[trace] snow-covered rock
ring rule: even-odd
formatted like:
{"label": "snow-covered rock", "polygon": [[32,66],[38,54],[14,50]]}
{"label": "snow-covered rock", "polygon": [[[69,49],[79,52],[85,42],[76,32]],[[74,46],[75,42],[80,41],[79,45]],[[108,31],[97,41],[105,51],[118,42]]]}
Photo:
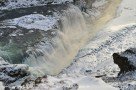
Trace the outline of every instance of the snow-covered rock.
{"label": "snow-covered rock", "polygon": [[30,14],[32,15],[28,15],[13,19],[4,21],[5,23],[8,22],[6,23],[10,26],[8,27],[13,26],[19,26],[23,28],[30,29],[37,29],[46,31],[51,29],[55,28],[56,25],[57,27],[57,18],[56,18],[52,16],[46,16],[39,14]]}
{"label": "snow-covered rock", "polygon": [[0,80],[4,82],[5,85],[11,84],[12,83],[19,79],[24,77],[30,75],[29,70],[28,72],[29,68],[27,65],[21,64],[10,64],[6,62],[0,61],[1,62],[0,67]]}
{"label": "snow-covered rock", "polygon": [[13,9],[19,8],[23,8],[35,6],[47,5],[48,3],[55,4],[61,4],[67,2],[65,1],[73,2],[73,0],[7,0],[5,4],[1,6],[0,5],[0,10]]}

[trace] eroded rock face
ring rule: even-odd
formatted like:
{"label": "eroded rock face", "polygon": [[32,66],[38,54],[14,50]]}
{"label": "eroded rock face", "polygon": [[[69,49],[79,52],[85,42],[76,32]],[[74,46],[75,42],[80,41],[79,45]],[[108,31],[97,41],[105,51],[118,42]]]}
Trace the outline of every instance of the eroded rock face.
{"label": "eroded rock face", "polygon": [[118,76],[122,75],[120,74],[126,74],[124,73],[136,70],[136,63],[135,65],[136,58],[136,54],[135,49],[129,49],[125,51],[120,53],[114,53],[113,55],[114,63],[118,65],[120,69],[120,73],[119,71]]}

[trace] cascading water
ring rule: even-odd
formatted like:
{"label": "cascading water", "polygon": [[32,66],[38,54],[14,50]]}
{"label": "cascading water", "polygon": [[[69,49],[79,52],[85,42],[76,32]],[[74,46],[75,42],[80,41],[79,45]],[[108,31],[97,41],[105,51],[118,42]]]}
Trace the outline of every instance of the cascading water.
{"label": "cascading water", "polygon": [[[94,36],[96,32],[102,28],[108,21],[114,17],[116,9],[121,0],[115,1],[110,1],[114,3],[112,3],[108,4],[108,8],[103,11],[105,11],[102,16],[91,24],[86,23],[86,19],[85,21],[84,18],[83,14],[78,7],[77,7],[73,5],[68,5],[67,9],[61,11],[61,13],[59,17],[58,26],[59,28],[46,31],[34,30],[36,31],[29,37],[28,33],[28,30],[23,29],[22,32],[26,32],[26,35],[22,38],[25,40],[20,39],[20,36],[9,38],[9,41],[7,40],[8,38],[6,38],[8,44],[3,43],[8,46],[5,47],[4,45],[4,48],[2,46],[3,51],[2,52],[0,50],[0,54],[1,52],[3,56],[6,54],[6,58],[8,57],[12,64],[13,63],[19,60],[18,64],[19,63],[29,64],[31,73],[35,74],[39,76],[40,75],[48,74],[55,75],[59,73],[62,69],[66,67],[71,63],[73,59],[76,55],[79,49],[86,43],[89,38]],[[20,56],[14,60],[14,58],[18,53],[18,52],[22,54],[23,50],[26,52],[25,59],[23,56],[23,60],[21,60],[19,62],[20,57]],[[24,49],[21,50],[19,46],[21,46],[23,44],[24,46],[27,42],[28,44],[26,49],[26,46],[22,47],[20,47]],[[11,43],[15,41],[16,44],[14,46],[14,42],[13,44]],[[5,53],[2,53],[6,50],[9,50]],[[26,37],[28,35],[29,39]],[[19,27],[19,29],[22,29],[22,28]],[[11,28],[11,32],[12,34],[12,30]],[[10,48],[7,49],[7,47],[8,47]],[[112,11],[112,12],[109,11],[113,10]],[[5,31],[5,29],[2,30]],[[7,34],[6,32],[5,36]],[[20,40],[19,42],[17,41]],[[30,47],[29,45],[30,42]],[[89,29],[88,27],[89,25]],[[22,59],[22,55],[21,58]]]}
{"label": "cascading water", "polygon": [[86,36],[85,36],[88,32],[84,18],[81,11],[76,6],[72,5],[70,5],[67,10],[63,11],[63,13],[59,22],[60,29],[58,30],[52,31],[54,30],[49,31],[51,34],[51,36],[48,35],[48,37],[44,37],[41,43],[37,45],[35,45],[35,47],[28,48],[28,51],[29,57],[25,59],[24,63],[27,64],[32,67],[33,72],[39,73],[42,74],[46,73],[47,74],[53,74],[51,75],[57,74],[65,67],[69,65],[74,57],[77,53],[79,49],[83,44],[86,40]]}

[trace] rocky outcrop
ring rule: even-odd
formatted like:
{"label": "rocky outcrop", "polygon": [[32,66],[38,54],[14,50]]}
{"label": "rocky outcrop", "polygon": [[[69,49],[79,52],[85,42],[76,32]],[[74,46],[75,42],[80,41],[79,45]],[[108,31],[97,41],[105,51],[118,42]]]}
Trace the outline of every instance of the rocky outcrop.
{"label": "rocky outcrop", "polygon": [[119,71],[118,75],[119,76],[126,73],[127,72],[133,71],[136,70],[136,63],[135,65],[136,59],[136,49],[132,48],[134,49],[130,48],[132,49],[129,49],[123,52],[119,53],[114,53],[113,55],[114,63],[118,65],[120,69],[120,73]]}
{"label": "rocky outcrop", "polygon": [[12,83],[19,79],[29,75],[30,74],[28,70],[29,69],[27,65],[21,64],[15,65],[17,64],[11,64],[4,62],[4,59],[3,61],[1,57],[0,63],[1,62],[3,63],[1,64],[0,65],[0,81],[3,81],[5,85]]}

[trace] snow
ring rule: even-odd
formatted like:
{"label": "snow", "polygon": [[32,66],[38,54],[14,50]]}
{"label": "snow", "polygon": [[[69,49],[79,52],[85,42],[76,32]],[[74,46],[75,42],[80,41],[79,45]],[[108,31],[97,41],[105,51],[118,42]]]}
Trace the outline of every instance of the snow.
{"label": "snow", "polygon": [[[117,68],[113,69],[114,67],[112,65],[113,63],[109,65],[109,62],[112,62],[107,60],[112,57],[110,57],[111,53],[108,53],[108,56],[106,58],[107,61],[102,63],[101,61],[104,61],[105,59],[104,54],[106,54],[101,51],[100,55],[99,53],[88,58],[89,57],[81,58],[81,59],[77,57],[78,59],[77,61],[73,63],[73,65],[68,68],[63,72],[57,76],[49,76],[45,82],[43,80],[43,83],[39,84],[38,87],[33,87],[33,90],[44,90],[48,89],[53,90],[67,90],[71,89],[76,90],[77,87],[76,84],[79,86],[78,90],[93,90],[91,89],[97,90],[101,89],[102,90],[118,90],[118,89],[113,87],[108,84],[107,84],[101,79],[97,79],[93,76],[104,74],[100,72],[105,72],[105,70],[103,70],[103,67],[107,70],[107,74],[109,71],[110,73],[115,70],[115,72]],[[31,26],[31,20],[28,20],[27,22],[23,20],[22,19],[20,24],[15,23],[19,21],[17,17],[17,20],[15,19],[11,21],[11,24],[16,25],[16,24],[21,26],[22,27],[29,28],[25,26],[28,24],[28,25],[30,28],[29,23]],[[88,48],[91,48],[94,49],[90,46],[95,46],[95,50],[96,49],[98,48],[96,44],[99,42],[98,46],[102,44],[101,43],[102,38],[101,37],[100,41],[97,39],[93,42],[89,42],[95,44],[89,44]],[[81,54],[82,55],[87,54],[88,52],[84,50],[84,52],[81,52],[80,51],[78,56],[80,57],[80,52]],[[84,71],[88,70],[93,71],[89,74]],[[99,59],[101,59],[101,55],[102,56],[102,60]],[[107,65],[107,67],[105,67],[103,66]],[[100,69],[101,71],[96,71]],[[24,22],[27,23],[27,24],[24,24]],[[39,21],[39,19],[35,21]],[[88,49],[88,50],[92,51],[89,49]],[[107,52],[105,53],[107,54]],[[100,60],[100,63],[99,61]]]}
{"label": "snow", "polygon": [[43,83],[39,85],[40,86],[34,88],[34,90],[43,90],[47,89],[54,90],[100,90],[98,89],[105,90],[120,90],[118,89],[113,87],[107,84],[103,81],[101,79],[97,79],[93,77],[85,76],[81,76],[79,77],[73,78],[71,77],[67,78],[63,78],[59,79],[59,78],[57,79],[52,77],[48,77],[48,81],[47,79],[46,83]]}
{"label": "snow", "polygon": [[7,1],[6,6],[2,6],[1,5],[0,10],[6,10],[9,9],[7,10],[11,9],[22,8],[26,7],[24,8],[28,7],[37,6],[45,5],[49,2],[52,2],[53,1],[52,5],[53,4],[59,4],[67,2],[65,1],[73,2],[73,0],[8,0],[8,3]]}
{"label": "snow", "polygon": [[[88,40],[88,44],[83,47],[79,52],[76,58],[75,57],[76,62],[72,63],[74,64],[67,69],[63,71],[69,75],[73,75],[85,74],[85,71],[88,70],[92,71],[91,74],[92,76],[93,74],[100,75],[107,74],[107,77],[116,77],[119,70],[119,68],[113,63],[112,54],[116,52],[120,52],[124,51],[129,48],[134,47],[136,47],[136,40],[135,42],[136,34],[136,4],[135,6],[136,0],[123,0],[120,5],[116,14],[116,17],[107,24],[92,40],[91,38],[89,42]],[[124,80],[126,80],[126,82],[122,82],[120,85],[118,81],[108,82],[112,85],[117,87],[120,86],[120,88],[127,87],[127,84],[134,82],[133,79],[134,76],[135,78],[135,74],[129,75],[131,74],[128,74]],[[130,88],[130,90],[134,88],[135,86],[134,84],[133,86],[128,88]],[[135,59],[135,56],[130,58],[133,59],[131,60]],[[132,81],[129,81],[130,79],[130,77]],[[128,79],[129,76],[129,80]],[[125,90],[124,88],[123,90]]]}
{"label": "snow", "polygon": [[[102,79],[98,79],[93,76],[100,75],[108,75],[105,77],[111,77],[109,76],[115,77],[120,69],[113,63],[112,54],[115,52],[121,52],[131,47],[135,47],[136,45],[136,40],[135,42],[136,34],[136,4],[135,6],[136,0],[123,0],[119,7],[115,18],[108,23],[94,38],[89,41],[88,42],[79,52],[73,63],[70,67],[65,69],[62,73],[57,76],[49,76],[47,80],[44,82],[38,85],[38,87],[33,87],[33,90],[43,90],[47,89],[56,90],[64,90],[64,88],[69,88],[74,90],[76,88],[75,83],[79,86],[78,90],[100,90],[98,89],[105,90],[118,90],[118,88],[115,88],[110,85],[116,86],[120,86],[120,88],[126,87],[126,84],[131,84],[135,86],[136,82],[132,80],[132,81],[121,82],[121,85],[118,81],[107,83],[105,83]],[[56,18],[48,16],[44,16],[39,14],[33,14],[29,15],[14,19],[7,21],[9,25],[13,26],[16,25],[29,29],[34,29],[47,30],[52,29],[52,27],[56,24],[57,20]],[[129,73],[128,76],[124,77],[127,81],[129,75],[129,79],[136,76],[135,74],[130,75]],[[87,70],[91,71],[88,73],[85,71]],[[132,86],[131,88],[129,87],[131,89],[135,88]],[[100,2],[98,5],[101,4]]]}
{"label": "snow", "polygon": [[[135,0],[127,1],[129,0],[123,0],[118,10],[115,18],[109,22],[107,24],[94,38],[87,42],[89,43],[83,47],[79,52],[72,65],[64,70],[61,74],[58,75],[57,79],[67,81],[67,80],[71,82],[71,84],[70,85],[68,82],[66,85],[71,87],[71,85],[72,84],[76,83],[79,85],[79,89],[77,90],[100,90],[98,89],[105,90],[120,90],[118,89],[119,88],[123,89],[124,90],[135,90],[136,81],[135,83],[134,79],[135,81],[135,72],[131,73],[129,73],[120,79],[125,82],[117,82],[119,81],[113,79],[113,82],[111,78],[113,77],[114,78],[116,77],[119,70],[119,68],[113,62],[112,54],[116,52],[120,52],[124,51],[129,48],[134,47],[136,46],[136,40],[135,42],[136,34],[136,10],[136,6],[134,5],[136,2]],[[106,83],[99,78],[99,79],[94,78],[94,76],[99,75],[105,75],[106,73],[107,77],[105,80],[109,81],[111,82]],[[61,85],[59,85],[59,90],[61,90]],[[87,70],[91,71],[88,73],[85,71]],[[116,88],[115,88],[109,85],[112,85],[118,88]],[[40,88],[40,84],[37,88],[36,90],[38,90],[38,87]],[[57,85],[56,86],[53,86],[53,88],[57,87]],[[128,8],[132,8],[130,9],[126,9],[126,7]],[[51,80],[52,82],[55,80]],[[62,86],[65,87],[63,84]],[[135,57],[134,55],[134,57],[133,60]]]}
{"label": "snow", "polygon": [[[117,12],[117,18],[116,18],[106,26],[111,27],[111,30],[113,26],[115,27],[119,26],[118,27],[120,26],[120,28],[122,27],[129,26],[127,25],[131,24],[129,25],[134,24],[136,23],[136,6],[135,5],[136,1],[134,0],[128,0],[130,1],[126,0],[123,0]],[[115,29],[118,30],[119,28],[116,29],[116,28],[113,30],[111,31],[114,31]]]}
{"label": "snow", "polygon": [[103,81],[100,79],[98,79],[90,77],[82,77],[84,78],[80,78],[82,79],[78,81],[79,89],[77,90],[120,90],[118,89],[113,87],[107,84]]}
{"label": "snow", "polygon": [[0,84],[0,90],[5,90],[3,85],[1,81]]}
{"label": "snow", "polygon": [[105,5],[108,1],[104,0],[96,0],[95,3],[94,2],[92,6],[94,7],[97,7]]}
{"label": "snow", "polygon": [[32,14],[24,16],[17,18],[13,19],[4,21],[9,27],[14,26],[18,26],[28,29],[37,29],[46,31],[54,28],[55,26],[56,23],[57,25],[57,18],[56,18],[52,16],[46,16],[39,14]]}

